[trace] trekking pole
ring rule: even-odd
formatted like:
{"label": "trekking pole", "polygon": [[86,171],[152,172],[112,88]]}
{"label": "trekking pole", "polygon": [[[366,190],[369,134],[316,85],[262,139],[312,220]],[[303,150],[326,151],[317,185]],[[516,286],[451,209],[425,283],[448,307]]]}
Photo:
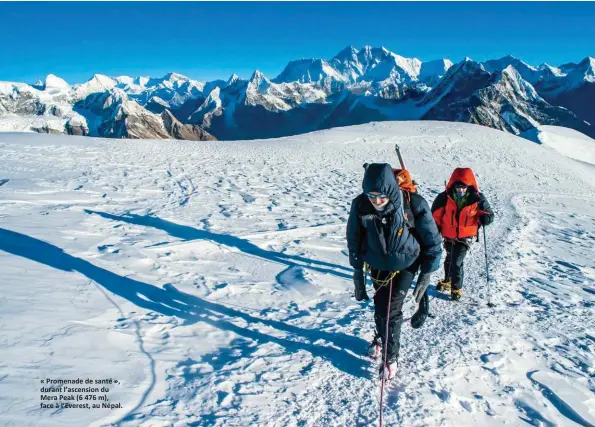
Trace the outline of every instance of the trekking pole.
{"label": "trekking pole", "polygon": [[385,381],[385,376],[387,368],[386,362],[387,354],[389,330],[390,310],[391,301],[392,295],[392,290],[393,280],[391,279],[389,287],[389,295],[387,307],[387,312],[386,331],[384,344],[383,367],[381,386],[380,404],[379,415],[380,415],[379,422],[379,427],[382,427],[383,399],[383,393]]}
{"label": "trekking pole", "polygon": [[488,304],[487,302],[488,307],[496,307],[494,306],[496,305],[491,302],[490,281],[489,272],[488,262],[487,243],[486,235],[485,226],[483,226],[484,248],[485,259],[486,265],[486,276],[488,292]]}

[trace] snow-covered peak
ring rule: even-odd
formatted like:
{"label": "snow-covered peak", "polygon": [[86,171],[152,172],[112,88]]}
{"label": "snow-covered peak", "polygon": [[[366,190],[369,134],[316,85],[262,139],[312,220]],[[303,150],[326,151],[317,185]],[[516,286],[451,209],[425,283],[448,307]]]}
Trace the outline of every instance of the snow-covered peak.
{"label": "snow-covered peak", "polygon": [[461,72],[467,74],[472,74],[478,72],[489,72],[484,66],[483,64],[468,57],[467,56],[464,60],[450,67],[447,74],[452,74]]}
{"label": "snow-covered peak", "polygon": [[12,95],[17,89],[17,87],[18,83],[11,82],[5,81],[0,81],[0,95]]}
{"label": "snow-covered peak", "polygon": [[229,78],[226,83],[226,86],[229,86],[242,79],[236,74],[234,72]]}
{"label": "snow-covered peak", "polygon": [[249,80],[249,83],[253,83],[254,84],[259,85],[263,82],[268,82],[268,80],[264,74],[259,70],[255,70]]}
{"label": "snow-covered peak", "polygon": [[163,80],[166,80],[172,82],[185,82],[190,80],[189,78],[183,75],[173,72],[168,72],[163,78]]}
{"label": "snow-covered peak", "polygon": [[563,77],[562,84],[551,93],[560,93],[564,91],[577,89],[585,84],[590,84],[595,83],[595,59],[591,57],[587,57],[577,64],[566,64],[559,67],[564,71],[568,71],[567,75]]}
{"label": "snow-covered peak", "polygon": [[264,74],[259,70],[255,70],[252,75],[250,79],[251,80],[264,78]]}
{"label": "snow-covered peak", "polygon": [[123,85],[130,85],[134,84],[134,80],[136,80],[132,77],[126,76],[116,76],[118,77],[114,77],[114,79],[118,84]]}
{"label": "snow-covered peak", "polygon": [[143,76],[135,77],[123,76],[119,76],[114,78],[119,84],[124,86],[129,85],[131,86],[134,85],[142,87],[145,87],[150,79],[150,77]]}
{"label": "snow-covered peak", "polygon": [[552,66],[546,63],[544,63],[537,67],[540,71],[545,71],[543,72],[548,73],[543,77],[549,76],[553,76],[560,77],[566,75],[560,68]]}
{"label": "snow-covered peak", "polygon": [[321,83],[328,79],[338,81],[347,81],[348,79],[342,75],[330,65],[327,61],[320,59],[300,59],[302,60],[291,61],[279,75],[273,81],[277,83],[288,83],[292,82],[307,83]]}
{"label": "snow-covered peak", "polygon": [[467,58],[451,66],[437,84],[425,97],[422,104],[429,105],[434,105],[449,94],[454,91],[456,98],[464,98],[470,96],[474,91],[491,83],[493,79],[490,73],[485,70],[481,63]]}
{"label": "snow-covered peak", "polygon": [[202,119],[206,113],[215,111],[221,109],[222,105],[221,93],[221,89],[218,85],[210,92],[204,101],[188,118],[189,121],[196,122],[202,120]]}
{"label": "snow-covered peak", "polygon": [[259,93],[265,93],[272,83],[268,80],[264,74],[258,70],[255,70],[248,82],[246,90],[247,94],[255,95]]}
{"label": "snow-covered peak", "polygon": [[129,86],[132,88],[139,88],[155,91],[162,90],[179,92],[180,90],[184,93],[197,89],[198,91],[202,91],[206,83],[193,80],[181,74],[170,72],[160,78],[150,78],[140,77],[135,80],[134,85]]}
{"label": "snow-covered peak", "polygon": [[140,76],[134,79],[134,83],[138,85],[143,87],[147,85],[147,84],[150,79],[150,77],[144,76]]}
{"label": "snow-covered peak", "polygon": [[332,60],[335,60],[343,62],[346,61],[352,61],[357,59],[358,50],[354,47],[350,45],[349,45],[332,58]]}
{"label": "snow-covered peak", "polygon": [[591,82],[595,82],[595,58],[587,57],[578,64],[577,69],[584,77],[584,81]]}
{"label": "snow-covered peak", "polygon": [[95,74],[90,80],[82,84],[76,86],[75,92],[77,97],[81,99],[93,93],[109,91],[111,89],[115,88],[118,82],[114,80],[107,76],[99,74]]}
{"label": "snow-covered peak", "polygon": [[370,63],[377,63],[390,57],[392,53],[384,48],[376,48],[366,44],[359,52],[358,57],[359,61],[363,64],[370,65]]}
{"label": "snow-covered peak", "polygon": [[453,65],[452,61],[448,59],[439,59],[437,60],[429,61],[421,63],[420,72],[418,76],[419,80],[431,86],[435,86],[438,82]]}
{"label": "snow-covered peak", "polygon": [[113,87],[116,85],[116,81],[107,76],[100,74],[96,74],[86,83],[89,83],[95,85],[106,87]]}
{"label": "snow-covered peak", "polygon": [[517,70],[524,79],[532,84],[535,84],[543,78],[543,70],[538,69],[511,55],[508,55],[502,58],[494,60],[485,61],[483,65],[486,70],[491,73],[495,73],[503,71],[506,68],[511,65]]}
{"label": "snow-covered peak", "polygon": [[118,76],[113,79],[118,83],[117,87],[122,89],[128,94],[133,95],[137,95],[143,93],[147,88],[148,83],[151,79],[148,77],[139,76],[141,77]]}
{"label": "snow-covered peak", "polygon": [[46,77],[44,85],[45,89],[51,88],[56,89],[63,89],[67,90],[70,89],[70,85],[64,80],[58,77],[53,74],[50,74]]}
{"label": "snow-covered peak", "polygon": [[110,92],[110,94],[106,101],[105,107],[107,103],[111,103],[114,111],[118,114],[125,113],[129,115],[139,116],[144,115],[154,115],[140,105],[135,101],[129,98],[125,91],[121,89],[117,88],[113,88]]}
{"label": "snow-covered peak", "polygon": [[406,58],[396,54],[387,51],[387,54],[393,57],[397,66],[404,70],[408,75],[412,77],[416,77],[420,74],[422,63],[419,59],[415,58]]}
{"label": "snow-covered peak", "polygon": [[487,63],[500,64],[501,67],[504,68],[509,65],[514,65],[517,70],[525,67],[534,71],[538,69],[526,63],[520,59],[515,57],[511,55],[507,55],[499,59],[485,62]]}
{"label": "snow-covered peak", "polygon": [[517,84],[521,84],[523,79],[523,77],[519,74],[518,70],[511,65],[510,65],[503,70],[502,71],[502,75],[505,75],[511,79]]}
{"label": "snow-covered peak", "polygon": [[543,103],[544,101],[538,94],[534,87],[522,77],[520,73],[511,65],[509,65],[498,75],[494,84],[489,86],[486,90],[496,90],[501,94],[503,98],[508,100],[513,105],[520,105],[520,101],[538,103]]}
{"label": "snow-covered peak", "polygon": [[210,104],[214,103],[218,106],[220,107],[221,105],[221,91],[220,87],[215,87],[209,94],[206,99],[204,103],[206,104]]}
{"label": "snow-covered peak", "polygon": [[512,77],[517,77],[518,75],[518,73],[516,69],[511,65],[509,65],[503,70],[502,71],[503,74],[506,74],[511,76]]}
{"label": "snow-covered peak", "polygon": [[391,82],[397,84],[410,81],[417,81],[421,68],[421,61],[416,58],[406,58],[396,54],[383,47],[379,48],[367,45],[359,51],[350,46],[342,51],[329,62],[329,66],[336,70],[343,78],[344,81],[355,83],[359,81],[370,82]]}

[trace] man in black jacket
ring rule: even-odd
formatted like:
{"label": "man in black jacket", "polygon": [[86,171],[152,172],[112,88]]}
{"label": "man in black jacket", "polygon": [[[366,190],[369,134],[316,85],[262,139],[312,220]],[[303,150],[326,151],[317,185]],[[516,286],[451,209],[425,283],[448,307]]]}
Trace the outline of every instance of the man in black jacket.
{"label": "man in black jacket", "polygon": [[394,172],[389,164],[371,164],[367,166],[362,185],[364,192],[353,200],[347,225],[347,239],[350,263],[354,270],[355,298],[359,301],[369,299],[365,287],[364,264],[368,265],[376,293],[374,297],[376,330],[382,343],[386,356],[386,364],[381,365],[380,374],[391,378],[394,374],[400,348],[400,334],[403,317],[402,308],[405,297],[417,270],[422,269],[418,284],[429,284],[429,274],[439,268],[441,255],[441,239],[427,203],[418,193],[411,197],[410,208],[414,217],[415,233],[410,232],[404,208],[403,196],[395,178]]}

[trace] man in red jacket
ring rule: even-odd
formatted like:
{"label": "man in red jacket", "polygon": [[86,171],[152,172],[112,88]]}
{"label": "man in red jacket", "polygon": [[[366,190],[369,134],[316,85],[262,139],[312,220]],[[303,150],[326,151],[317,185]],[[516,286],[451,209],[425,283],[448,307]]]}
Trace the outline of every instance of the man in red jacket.
{"label": "man in red jacket", "polygon": [[478,234],[480,225],[486,226],[492,223],[494,215],[487,201],[479,189],[472,170],[468,168],[456,168],[453,172],[444,192],[440,193],[435,200],[431,208],[432,214],[440,232],[444,239],[444,244],[447,254],[444,265],[445,277],[436,288],[441,291],[451,290],[451,300],[456,301],[461,299],[464,273],[463,264],[465,256],[473,240]]}

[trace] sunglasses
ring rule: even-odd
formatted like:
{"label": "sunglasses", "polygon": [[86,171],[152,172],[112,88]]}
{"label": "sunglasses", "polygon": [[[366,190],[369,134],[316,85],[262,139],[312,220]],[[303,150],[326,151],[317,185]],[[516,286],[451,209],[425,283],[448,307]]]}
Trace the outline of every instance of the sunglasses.
{"label": "sunglasses", "polygon": [[367,197],[371,199],[379,199],[388,198],[388,196],[383,194],[376,194],[366,193]]}

